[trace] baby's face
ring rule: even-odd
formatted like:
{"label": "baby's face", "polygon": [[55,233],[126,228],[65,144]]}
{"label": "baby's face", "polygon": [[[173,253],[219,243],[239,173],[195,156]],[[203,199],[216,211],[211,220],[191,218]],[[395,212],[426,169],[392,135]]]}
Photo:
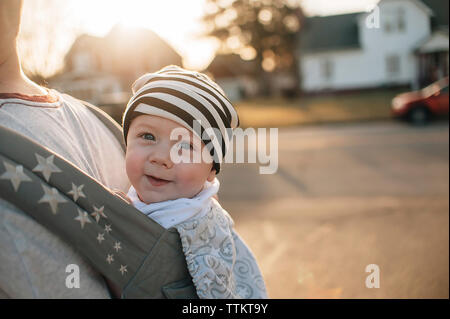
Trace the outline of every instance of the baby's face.
{"label": "baby's face", "polygon": [[[185,153],[189,153],[202,152],[205,145],[189,130],[190,140],[170,140],[172,130],[182,127],[178,123],[161,117],[149,115],[141,115],[134,119],[130,126],[127,137],[126,168],[127,174],[141,201],[147,204],[180,198],[192,198],[202,190],[205,181],[213,181],[215,174],[211,162],[189,163],[174,163],[171,158],[171,149],[175,147],[181,147]],[[201,145],[201,149],[197,148]]]}

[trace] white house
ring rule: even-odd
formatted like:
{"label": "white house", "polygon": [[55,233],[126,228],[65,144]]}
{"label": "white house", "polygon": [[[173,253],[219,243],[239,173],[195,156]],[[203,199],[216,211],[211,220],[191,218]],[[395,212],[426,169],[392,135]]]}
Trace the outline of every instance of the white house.
{"label": "white house", "polygon": [[416,88],[448,75],[449,69],[448,1],[436,0],[381,0],[373,11],[331,16],[307,18],[301,37],[300,46],[301,57],[299,66],[302,80],[302,89],[307,92],[327,90],[344,90],[407,85]]}

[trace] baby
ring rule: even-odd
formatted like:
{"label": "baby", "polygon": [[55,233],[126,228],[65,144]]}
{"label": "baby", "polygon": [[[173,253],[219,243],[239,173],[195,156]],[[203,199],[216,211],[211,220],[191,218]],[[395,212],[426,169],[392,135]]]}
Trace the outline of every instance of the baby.
{"label": "baby", "polygon": [[166,228],[175,227],[179,233],[189,272],[200,298],[267,298],[266,288],[255,258],[249,249],[233,228],[233,220],[214,198],[218,192],[220,184],[216,177],[232,137],[232,129],[239,125],[237,113],[218,85],[204,74],[188,71],[175,66],[168,66],[155,73],[143,75],[133,85],[133,95],[128,104],[123,117],[123,131],[127,146],[126,155],[126,171],[132,186],[128,193],[128,197],[136,208]]}

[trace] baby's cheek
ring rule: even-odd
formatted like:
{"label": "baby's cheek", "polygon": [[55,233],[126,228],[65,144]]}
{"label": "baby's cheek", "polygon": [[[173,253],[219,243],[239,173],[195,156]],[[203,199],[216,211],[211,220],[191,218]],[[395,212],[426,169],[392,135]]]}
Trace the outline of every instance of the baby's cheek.
{"label": "baby's cheek", "polygon": [[204,177],[203,177],[201,172],[193,167],[189,167],[178,173],[178,179],[177,177],[178,182],[178,186],[180,187],[187,197],[195,196],[202,188],[205,181]]}
{"label": "baby's cheek", "polygon": [[127,154],[126,159],[126,172],[131,183],[134,184],[141,174],[142,168],[141,162],[138,157],[134,156],[131,152],[131,154]]}

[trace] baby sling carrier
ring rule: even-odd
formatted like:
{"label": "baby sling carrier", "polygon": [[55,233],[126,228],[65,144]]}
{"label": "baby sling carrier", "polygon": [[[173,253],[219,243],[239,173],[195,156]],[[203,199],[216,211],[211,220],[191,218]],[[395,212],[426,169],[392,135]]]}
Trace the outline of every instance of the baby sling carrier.
{"label": "baby sling carrier", "polygon": [[[129,204],[112,194],[96,181],[56,154],[14,131],[0,126],[0,197],[19,208],[38,222],[67,242],[86,258],[97,271],[121,288],[122,293],[121,298],[198,298],[194,285],[188,271],[179,236],[175,228],[165,229]],[[83,101],[83,104],[100,119],[124,147],[123,139],[120,127],[105,113]]]}

